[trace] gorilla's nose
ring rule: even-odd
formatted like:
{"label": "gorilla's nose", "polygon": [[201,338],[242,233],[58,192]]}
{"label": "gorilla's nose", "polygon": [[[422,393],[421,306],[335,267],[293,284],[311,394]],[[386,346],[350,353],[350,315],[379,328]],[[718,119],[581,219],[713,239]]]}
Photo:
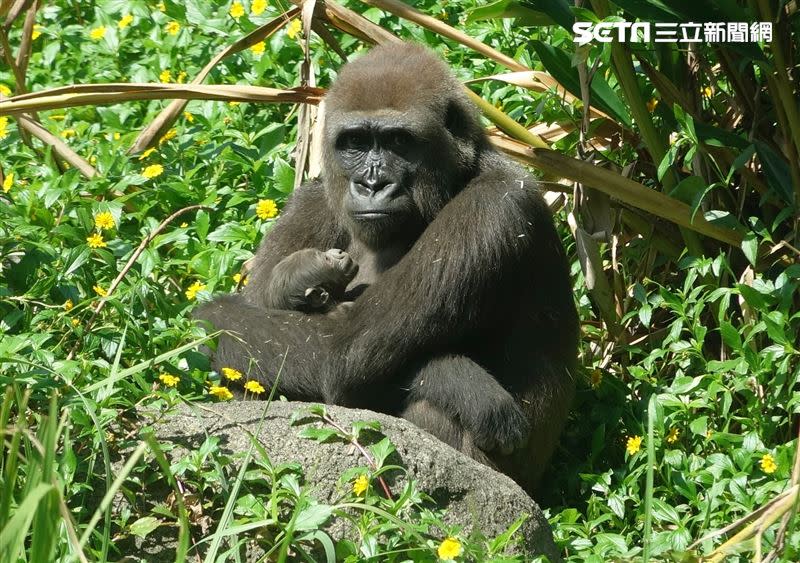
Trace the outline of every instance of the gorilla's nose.
{"label": "gorilla's nose", "polygon": [[346,254],[343,250],[334,248],[335,249],[330,249],[327,251],[329,256],[336,259],[340,259],[344,258]]}
{"label": "gorilla's nose", "polygon": [[391,180],[384,178],[366,178],[353,183],[356,191],[360,196],[365,197],[386,196],[392,191],[391,188],[395,185]]}

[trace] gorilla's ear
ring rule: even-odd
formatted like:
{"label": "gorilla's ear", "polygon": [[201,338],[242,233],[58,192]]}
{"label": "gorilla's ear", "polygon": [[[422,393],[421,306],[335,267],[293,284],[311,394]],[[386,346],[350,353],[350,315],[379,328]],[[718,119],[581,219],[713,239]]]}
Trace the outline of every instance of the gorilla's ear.
{"label": "gorilla's ear", "polygon": [[330,297],[329,293],[324,289],[320,287],[314,287],[305,289],[305,296],[308,305],[314,308],[320,308],[328,304]]}
{"label": "gorilla's ear", "polygon": [[463,138],[468,137],[472,128],[471,117],[469,114],[457,100],[449,100],[445,116],[445,128],[454,136],[458,138]]}

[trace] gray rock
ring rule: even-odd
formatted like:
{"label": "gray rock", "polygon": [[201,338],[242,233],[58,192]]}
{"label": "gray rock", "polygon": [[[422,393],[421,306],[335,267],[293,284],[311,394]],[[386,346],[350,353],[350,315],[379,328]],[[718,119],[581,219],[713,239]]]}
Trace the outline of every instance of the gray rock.
{"label": "gray rock", "polygon": [[[547,555],[552,562],[560,561],[549,524],[534,501],[511,479],[453,449],[405,420],[370,411],[327,406],[327,413],[346,430],[356,421],[379,421],[382,432],[395,445],[397,452],[389,462],[405,467],[422,489],[447,511],[445,521],[464,526],[466,532],[476,525],[488,538],[502,533],[523,513],[530,515],[520,530],[523,540],[521,549],[526,556]],[[319,443],[297,435],[310,424],[290,425],[289,419],[294,412],[308,408],[309,404],[277,401],[270,405],[259,437],[273,464],[299,462],[304,469],[306,482],[313,497],[324,503],[334,502],[344,492],[338,478],[348,469],[367,465],[365,458],[354,448],[341,442]],[[255,434],[266,405],[264,401],[232,401],[223,403],[181,407],[176,415],[154,428],[159,441],[177,446],[167,453],[173,460],[203,443],[207,435],[219,437],[221,449],[226,453],[245,452],[251,445],[242,427]],[[344,522],[335,522],[327,528],[333,537],[347,536],[348,530]],[[391,488],[397,492],[405,478],[399,474],[387,479]],[[137,547],[148,554],[147,561],[169,560],[160,556],[141,544]],[[170,538],[160,537],[157,546],[164,549],[170,542]]]}

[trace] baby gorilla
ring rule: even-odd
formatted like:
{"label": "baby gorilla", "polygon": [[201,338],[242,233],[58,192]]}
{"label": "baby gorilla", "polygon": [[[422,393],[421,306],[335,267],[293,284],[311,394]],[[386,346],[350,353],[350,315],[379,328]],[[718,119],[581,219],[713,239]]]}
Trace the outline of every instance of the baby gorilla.
{"label": "baby gorilla", "polygon": [[347,287],[357,274],[359,268],[347,252],[339,249],[330,249],[324,252],[313,248],[307,248],[294,252],[279,262],[275,267],[267,290],[266,301],[266,308],[298,311],[306,313],[327,313],[331,311],[344,300]]}

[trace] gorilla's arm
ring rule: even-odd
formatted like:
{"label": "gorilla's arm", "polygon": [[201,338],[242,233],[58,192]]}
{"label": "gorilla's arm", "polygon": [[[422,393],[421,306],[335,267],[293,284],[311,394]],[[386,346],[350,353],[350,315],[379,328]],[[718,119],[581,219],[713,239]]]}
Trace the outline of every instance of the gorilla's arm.
{"label": "gorilla's arm", "polygon": [[[564,293],[570,282],[557,259],[563,252],[546,205],[534,184],[525,180],[525,172],[496,154],[484,154],[483,172],[445,206],[411,249],[396,265],[382,275],[351,307],[346,322],[335,329],[332,344],[331,366],[325,382],[326,400],[352,406],[367,405],[382,386],[377,384],[369,393],[370,383],[391,380],[407,362],[429,358],[432,353],[464,341],[474,327],[487,329],[486,318],[490,316],[510,322],[524,314],[506,295],[525,295],[538,291],[548,299]],[[533,268],[542,274],[536,277],[538,287],[532,287]],[[508,311],[494,310],[500,303],[507,303]],[[553,291],[549,286],[553,282],[566,285]]]}
{"label": "gorilla's arm", "polygon": [[308,248],[315,248],[324,251],[333,248],[346,248],[349,236],[338,225],[336,218],[328,205],[323,184],[320,180],[314,180],[299,187],[292,195],[275,225],[259,248],[253,260],[254,268],[249,274],[249,282],[243,291],[244,298],[247,302],[260,307],[269,308],[268,298],[272,272],[277,264],[295,251]]}

